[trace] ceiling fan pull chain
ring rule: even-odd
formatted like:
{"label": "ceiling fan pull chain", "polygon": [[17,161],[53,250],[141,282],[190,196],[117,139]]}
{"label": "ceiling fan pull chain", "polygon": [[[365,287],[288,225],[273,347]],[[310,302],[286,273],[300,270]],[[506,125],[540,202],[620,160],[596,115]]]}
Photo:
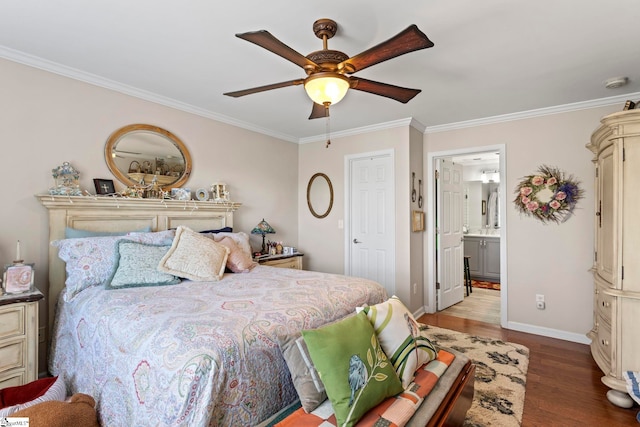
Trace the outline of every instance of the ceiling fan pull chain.
{"label": "ceiling fan pull chain", "polygon": [[326,119],[326,123],[325,121],[326,129],[326,148],[328,148],[331,143],[330,138],[330,124],[329,103],[325,103]]}

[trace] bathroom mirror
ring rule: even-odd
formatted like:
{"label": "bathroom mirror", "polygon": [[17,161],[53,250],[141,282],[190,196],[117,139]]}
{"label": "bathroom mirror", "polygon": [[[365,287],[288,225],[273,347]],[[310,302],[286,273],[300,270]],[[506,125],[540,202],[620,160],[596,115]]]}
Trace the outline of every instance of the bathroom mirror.
{"label": "bathroom mirror", "polygon": [[191,172],[191,157],[184,143],[171,132],[156,126],[145,124],[131,124],[123,127],[115,131],[108,139],[105,146],[105,158],[108,168],[120,182],[129,187],[137,185],[148,186],[154,179],[162,189],[178,188],[186,182]]}
{"label": "bathroom mirror", "polygon": [[315,173],[310,179],[307,188],[307,201],[309,209],[313,216],[317,218],[324,218],[330,213],[333,203],[333,190],[331,182],[328,176],[322,173]]}

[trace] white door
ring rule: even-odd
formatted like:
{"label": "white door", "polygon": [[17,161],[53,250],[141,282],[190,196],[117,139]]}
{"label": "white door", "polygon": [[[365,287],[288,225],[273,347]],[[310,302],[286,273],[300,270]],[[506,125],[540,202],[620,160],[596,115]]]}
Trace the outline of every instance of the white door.
{"label": "white door", "polygon": [[346,234],[347,239],[346,272],[350,275],[371,279],[383,285],[391,297],[395,292],[395,239],[393,158],[390,152],[379,154],[374,153],[364,156],[355,156],[347,159],[348,179],[347,227]]}
{"label": "white door", "polygon": [[436,159],[436,228],[436,259],[437,281],[439,285],[437,311],[442,310],[463,300],[464,296],[463,269],[463,258],[464,254],[463,237],[462,180],[462,167],[444,159]]}

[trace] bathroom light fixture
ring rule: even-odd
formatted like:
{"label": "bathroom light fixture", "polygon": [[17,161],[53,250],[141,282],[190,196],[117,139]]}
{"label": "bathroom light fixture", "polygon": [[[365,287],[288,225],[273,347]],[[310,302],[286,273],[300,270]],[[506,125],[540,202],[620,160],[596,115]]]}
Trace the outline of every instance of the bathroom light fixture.
{"label": "bathroom light fixture", "polygon": [[495,169],[491,170],[482,170],[481,179],[483,183],[495,182],[496,183],[500,182],[500,179],[499,170]]}

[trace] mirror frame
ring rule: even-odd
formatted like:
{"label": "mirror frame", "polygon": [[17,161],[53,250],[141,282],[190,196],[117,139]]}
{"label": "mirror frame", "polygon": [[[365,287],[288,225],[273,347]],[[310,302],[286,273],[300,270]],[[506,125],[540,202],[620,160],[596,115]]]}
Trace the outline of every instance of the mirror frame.
{"label": "mirror frame", "polygon": [[[327,175],[323,173],[315,173],[310,179],[308,183],[307,190],[307,203],[310,211],[314,217],[319,218],[325,218],[330,212],[332,208],[334,195],[331,181]],[[311,188],[314,180],[318,178],[324,178],[328,184],[329,190],[329,205],[324,213],[317,213],[313,207],[311,201],[310,192],[311,194]]]}
{"label": "mirror frame", "polygon": [[161,187],[165,190],[172,188],[178,188],[185,184],[191,174],[192,164],[191,156],[185,144],[176,136],[172,133],[162,128],[156,126],[145,124],[133,124],[122,127],[111,134],[106,143],[104,152],[107,165],[112,174],[122,183],[128,187],[132,187],[138,184],[117,168],[112,156],[112,152],[117,143],[129,133],[141,131],[145,131],[157,134],[165,138],[175,146],[180,151],[184,158],[185,165],[183,174],[174,182],[168,185]]}

